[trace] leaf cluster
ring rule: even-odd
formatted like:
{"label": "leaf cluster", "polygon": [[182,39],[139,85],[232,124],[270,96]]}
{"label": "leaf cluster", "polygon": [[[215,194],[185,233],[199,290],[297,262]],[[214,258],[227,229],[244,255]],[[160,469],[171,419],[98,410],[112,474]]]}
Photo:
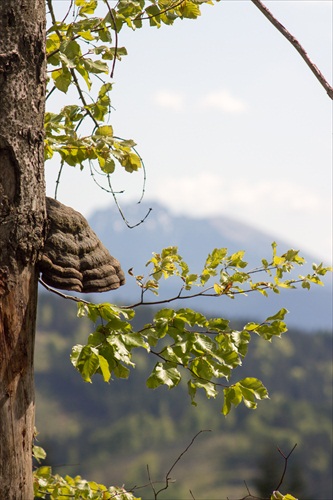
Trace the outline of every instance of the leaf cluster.
{"label": "leaf cluster", "polygon": [[106,8],[101,17],[97,0],[75,0],[73,7],[74,18],[68,21],[70,8],[62,21],[57,21],[52,0],[47,0],[49,12],[50,25],[47,31],[46,50],[49,77],[48,84],[47,99],[55,92],[59,91],[66,94],[72,89],[77,92],[80,104],[71,104],[63,107],[56,113],[48,111],[45,116],[45,160],[51,159],[56,152],[60,155],[62,164],[83,168],[88,162],[92,171],[92,162],[96,163],[103,174],[113,174],[117,163],[129,173],[139,170],[143,164],[135,148],[135,142],[117,137],[111,125],[107,124],[111,113],[111,98],[112,84],[110,80],[113,76],[116,61],[120,61],[127,53],[126,47],[119,46],[119,34],[124,26],[134,29],[141,28],[146,20],[153,26],[159,27],[162,23],[170,26],[177,19],[196,19],[200,14],[200,3],[213,3],[209,0],[151,0],[146,2],[142,0],[120,0],[113,8],[107,0],[102,0]]}
{"label": "leaf cluster", "polygon": [[[332,269],[326,266],[313,264],[313,273],[304,276],[292,274],[296,266],[301,266],[305,264],[304,258],[299,255],[299,251],[291,249],[281,255],[277,255],[277,244],[272,242],[272,260],[263,259],[258,267],[248,269],[248,264],[244,259],[245,251],[242,250],[229,255],[227,248],[216,248],[208,256],[200,273],[192,273],[187,264],[179,254],[176,246],[163,249],[160,253],[153,253],[153,257],[145,265],[151,269],[147,278],[142,275],[137,275],[136,280],[141,289],[141,304],[149,304],[144,300],[144,296],[148,291],[158,296],[161,278],[167,279],[173,277],[179,277],[182,283],[179,293],[173,300],[186,299],[198,296],[217,296],[225,295],[233,300],[236,295],[257,292],[267,297],[269,289],[278,295],[281,288],[295,289],[298,283],[305,289],[310,289],[311,284],[323,285],[321,278]],[[191,291],[193,287],[201,288],[200,292],[191,294],[186,292]]]}
{"label": "leaf cluster", "polygon": [[[193,274],[178,252],[176,246],[163,249],[160,254],[154,253],[147,265],[153,267],[148,278],[136,275],[136,280],[141,289],[141,301],[132,306],[120,307],[105,303],[101,304],[79,303],[79,316],[87,316],[95,325],[95,330],[89,335],[87,345],[74,345],[70,360],[86,382],[90,382],[93,374],[100,374],[107,383],[112,377],[127,378],[133,365],[132,352],[134,348],[143,348],[158,359],[147,381],[147,387],[154,389],[162,385],[172,388],[177,386],[186,373],[188,394],[195,406],[197,389],[203,390],[208,398],[215,398],[222,387],[224,398],[222,412],[225,416],[242,402],[250,409],[257,408],[257,400],[268,398],[268,391],[259,379],[248,377],[228,385],[233,370],[242,363],[254,334],[267,341],[282,335],[287,329],[284,319],[288,311],[284,308],[260,323],[249,322],[240,330],[233,329],[226,318],[208,318],[199,312],[188,308],[175,309],[163,308],[156,312],[152,322],[135,331],[131,321],[134,317],[134,308],[144,304],[144,294],[149,291],[156,295],[159,290],[159,280],[163,277],[167,279],[174,276],[181,279],[182,284],[180,293],[176,297],[154,302],[158,304],[191,297],[212,295],[218,297],[226,295],[232,298],[236,295],[258,291],[267,295],[267,289],[279,293],[279,288],[295,288],[295,283],[321,284],[320,277],[330,269],[314,265],[312,275],[289,279],[284,276],[292,271],[296,265],[303,265],[304,259],[298,255],[298,251],[290,250],[279,257],[276,252],[276,244],[272,243],[273,253],[271,263],[263,260],[260,267],[247,271],[243,250],[229,255],[226,248],[215,249],[208,255],[201,274]],[[193,286],[201,287],[201,291],[193,295],[182,295],[183,290],[190,291]],[[266,276],[265,281],[257,281],[260,273]],[[219,281],[207,286],[211,278]]]}
{"label": "leaf cluster", "polygon": [[75,499],[104,500],[140,500],[131,493],[120,487],[107,487],[101,484],[83,479],[79,476],[72,477],[68,475],[62,478],[59,474],[54,475],[50,466],[42,466],[34,471],[34,494],[35,498],[49,498],[52,500],[64,500],[70,498]]}

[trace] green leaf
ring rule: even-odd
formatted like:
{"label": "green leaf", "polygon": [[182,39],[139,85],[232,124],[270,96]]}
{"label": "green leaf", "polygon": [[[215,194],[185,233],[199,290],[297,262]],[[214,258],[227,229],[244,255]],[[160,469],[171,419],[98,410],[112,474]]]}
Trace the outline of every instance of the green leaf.
{"label": "green leaf", "polygon": [[79,15],[81,16],[85,14],[94,14],[98,4],[97,0],[75,0],[75,5],[80,7],[79,11]]}
{"label": "green leaf", "polygon": [[177,385],[181,379],[181,376],[179,372],[174,363],[170,363],[166,362],[164,363],[158,362],[155,366],[153,371],[147,380],[146,384],[148,388],[154,389],[161,385],[166,385],[171,388]]}
{"label": "green leaf", "polygon": [[127,367],[124,366],[120,363],[118,363],[115,367],[113,371],[114,371],[114,375],[118,378],[126,379],[129,377],[130,371]]}
{"label": "green leaf", "polygon": [[46,454],[45,450],[42,447],[34,445],[33,446],[32,454],[35,459],[36,459],[39,464],[40,462],[40,461],[45,459],[46,458]]}
{"label": "green leaf", "polygon": [[108,137],[113,137],[113,130],[112,126],[106,125],[98,127],[95,133],[95,135],[99,136]]}
{"label": "green leaf", "polygon": [[91,376],[96,373],[96,372],[99,367],[99,362],[98,351],[94,348],[90,346],[85,346],[81,349],[77,358],[72,357],[72,362],[75,361],[74,365],[80,373],[84,381],[91,383]]}
{"label": "green leaf", "polygon": [[197,388],[195,384],[194,384],[192,380],[189,380],[187,384],[188,388],[188,393],[190,396],[191,400],[191,404],[195,406],[197,406],[197,402],[196,404],[195,399]]}
{"label": "green leaf", "polygon": [[214,318],[209,320],[207,325],[209,329],[215,331],[220,332],[220,331],[224,332],[228,330],[229,326],[229,320],[228,320],[221,318]]}
{"label": "green leaf", "polygon": [[142,335],[139,333],[131,332],[127,334],[123,334],[121,337],[123,340],[124,344],[128,347],[141,347],[147,350],[148,351],[150,350],[149,346]]}
{"label": "green leaf", "polygon": [[246,406],[251,409],[255,409],[257,406],[255,399],[263,399],[268,398],[268,394],[267,390],[263,385],[261,381],[255,378],[249,377],[241,380],[235,384],[230,387],[224,389],[224,402],[222,410],[222,414],[227,415],[230,411],[233,404],[236,408],[242,400]]}
{"label": "green leaf", "polygon": [[78,72],[83,78],[89,90],[90,90],[92,85],[90,77],[90,74],[84,66],[83,64],[77,64],[76,67],[76,69]]}
{"label": "green leaf", "polygon": [[242,400],[242,394],[239,388],[235,385],[234,386],[228,387],[223,389],[224,395],[224,403],[222,408],[222,412],[225,416],[230,412],[232,403],[236,408],[239,405]]}
{"label": "green leaf", "polygon": [[109,364],[108,362],[102,355],[98,354],[99,366],[101,373],[105,382],[109,382],[109,381],[111,377],[111,373],[109,368]]}
{"label": "green leaf", "polygon": [[201,15],[200,9],[199,6],[187,0],[185,0],[180,6],[179,10],[180,10],[182,17],[191,19],[195,19],[199,16]]}
{"label": "green leaf", "polygon": [[52,470],[50,466],[41,466],[43,467],[39,467],[35,472],[35,475],[38,477],[48,478],[51,476]]}
{"label": "green leaf", "polygon": [[219,295],[223,294],[225,287],[222,286],[217,283],[216,282],[213,286],[214,290],[217,295]]}
{"label": "green leaf", "polygon": [[290,494],[286,494],[286,495],[283,494],[278,491],[274,491],[271,496],[270,499],[271,500],[297,500],[297,498],[296,498]]}
{"label": "green leaf", "polygon": [[60,49],[62,49],[64,53],[70,61],[74,61],[77,57],[81,56],[81,50],[80,46],[76,41],[72,40],[70,40],[62,43]]}
{"label": "green leaf", "polygon": [[105,73],[107,74],[109,70],[108,67],[107,63],[105,63],[101,61],[95,61],[89,58],[84,58],[82,62],[87,71],[90,73],[96,74],[101,73]]}
{"label": "green leaf", "polygon": [[286,314],[288,314],[289,311],[287,309],[283,308],[279,310],[275,315],[271,316],[266,319],[267,322],[275,320],[283,320]]}
{"label": "green leaf", "polygon": [[214,384],[212,382],[201,380],[196,379],[192,379],[191,382],[191,387],[189,391],[190,397],[192,393],[195,397],[195,391],[193,391],[193,387],[196,389],[203,389],[205,392],[208,399],[212,398],[215,399],[218,393],[216,389]]}
{"label": "green leaf", "polygon": [[105,341],[106,336],[105,335],[105,330],[103,329],[97,329],[96,331],[89,335],[88,340],[88,344],[95,347],[102,345]]}
{"label": "green leaf", "polygon": [[67,68],[63,67],[62,69],[56,70],[52,72],[52,77],[54,81],[55,86],[61,91],[64,93],[67,93],[70,84],[72,79],[71,74]]}
{"label": "green leaf", "polygon": [[275,336],[280,337],[282,333],[286,332],[287,331],[287,327],[285,323],[284,322],[275,320],[270,324],[263,324],[258,327],[255,331],[259,335],[266,340],[270,341],[274,335]]}
{"label": "green leaf", "polygon": [[268,398],[268,392],[260,380],[257,379],[252,377],[248,377],[239,381],[238,384],[242,391],[247,390],[252,393],[255,397],[255,398],[260,400],[263,399]]}
{"label": "green leaf", "polygon": [[210,268],[214,269],[219,266],[227,254],[227,248],[218,248],[220,249],[215,248],[208,256],[205,263],[205,268]]}
{"label": "green leaf", "polygon": [[303,281],[301,287],[302,285],[302,288],[310,290],[311,286],[309,282],[305,281]]}
{"label": "green leaf", "polygon": [[107,173],[105,174],[110,174],[114,172],[115,168],[115,161],[109,158],[105,160],[104,165],[102,168],[103,172]]}

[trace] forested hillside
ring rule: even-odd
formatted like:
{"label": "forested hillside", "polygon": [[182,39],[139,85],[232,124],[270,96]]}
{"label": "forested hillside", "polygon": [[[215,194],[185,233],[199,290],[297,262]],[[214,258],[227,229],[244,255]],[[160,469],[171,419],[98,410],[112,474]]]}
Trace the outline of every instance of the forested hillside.
{"label": "forested hillside", "polygon": [[[283,468],[283,461],[277,450],[277,446],[287,454],[297,442],[297,446],[289,461],[286,478],[280,491],[289,491],[303,500],[332,500],[332,426],[332,339],[331,332],[308,333],[292,330],[270,344],[258,338],[250,347],[249,354],[236,376],[259,376],[270,391],[270,400],[260,402],[256,411],[238,407],[225,418],[220,412],[223,400],[213,401],[198,397],[198,407],[191,406],[186,388],[180,386],[170,391],[163,388],[152,391],[144,387],[148,372],[147,366],[156,361],[141,353],[136,358],[137,367],[128,380],[118,380],[107,384],[95,378],[93,384],[85,384],[70,363],[69,356],[72,344],[85,341],[91,325],[85,320],[76,318],[76,304],[49,294],[40,294],[36,355],[37,427],[42,430],[38,443],[48,451],[47,463],[53,466],[56,473],[79,475],[109,484],[125,485],[127,489],[148,483],[147,464],[153,481],[162,480],[173,463],[199,430],[211,430],[200,435],[172,472],[172,478],[176,480],[158,498],[174,500],[191,499],[190,489],[196,500],[238,499],[247,495],[244,480],[253,494],[265,495],[278,484]],[[147,310],[137,311],[137,320],[141,325],[148,321],[151,312]],[[135,490],[136,495],[146,499],[153,498],[151,487]]]}

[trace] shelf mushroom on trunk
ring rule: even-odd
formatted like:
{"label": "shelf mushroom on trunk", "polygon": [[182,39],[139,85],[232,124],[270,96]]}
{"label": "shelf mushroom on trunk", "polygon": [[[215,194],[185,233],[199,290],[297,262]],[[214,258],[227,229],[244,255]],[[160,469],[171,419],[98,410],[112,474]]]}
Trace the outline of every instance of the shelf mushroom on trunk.
{"label": "shelf mushroom on trunk", "polygon": [[125,283],[125,277],[118,260],[112,256],[90,227],[86,219],[78,212],[54,199],[46,197],[47,219],[47,229],[45,243],[39,266],[42,275],[42,279],[46,284],[55,288],[86,293],[104,292],[112,289],[116,289]]}

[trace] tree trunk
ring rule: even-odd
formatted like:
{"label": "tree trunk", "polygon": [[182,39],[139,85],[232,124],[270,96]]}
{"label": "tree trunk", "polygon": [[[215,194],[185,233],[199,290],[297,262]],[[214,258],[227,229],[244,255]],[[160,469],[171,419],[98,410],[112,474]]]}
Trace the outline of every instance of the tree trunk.
{"label": "tree trunk", "polygon": [[33,359],[37,294],[37,273],[36,264],[43,241],[45,214],[45,200],[43,142],[43,132],[45,89],[45,0],[0,0],[0,500],[33,500],[32,469],[32,446],[34,430],[34,400]]}

